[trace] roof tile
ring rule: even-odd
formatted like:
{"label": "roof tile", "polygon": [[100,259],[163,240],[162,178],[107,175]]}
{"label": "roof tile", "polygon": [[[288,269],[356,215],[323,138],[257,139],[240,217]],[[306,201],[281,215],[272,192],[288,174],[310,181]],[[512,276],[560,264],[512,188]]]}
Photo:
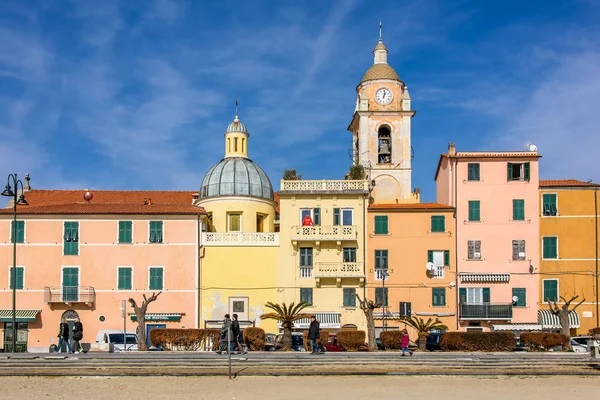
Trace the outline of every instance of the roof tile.
{"label": "roof tile", "polygon": [[600,184],[572,179],[565,179],[563,180],[540,180],[539,185],[541,187],[600,187]]}
{"label": "roof tile", "polygon": [[455,207],[445,205],[438,203],[408,203],[406,204],[373,204],[369,206],[369,210],[418,210],[453,210]]}

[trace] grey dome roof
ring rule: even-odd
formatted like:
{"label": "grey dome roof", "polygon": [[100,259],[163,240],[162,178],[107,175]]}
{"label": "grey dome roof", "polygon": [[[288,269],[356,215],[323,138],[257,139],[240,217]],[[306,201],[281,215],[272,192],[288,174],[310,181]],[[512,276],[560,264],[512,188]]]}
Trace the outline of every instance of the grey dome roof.
{"label": "grey dome roof", "polygon": [[237,115],[236,114],[234,121],[228,125],[226,132],[239,132],[248,133],[246,126],[240,121],[239,120]]}
{"label": "grey dome roof", "polygon": [[205,198],[219,196],[249,196],[274,200],[273,187],[268,177],[263,170],[249,159],[241,157],[230,157],[222,160],[208,171],[202,182],[200,190],[200,198]]}

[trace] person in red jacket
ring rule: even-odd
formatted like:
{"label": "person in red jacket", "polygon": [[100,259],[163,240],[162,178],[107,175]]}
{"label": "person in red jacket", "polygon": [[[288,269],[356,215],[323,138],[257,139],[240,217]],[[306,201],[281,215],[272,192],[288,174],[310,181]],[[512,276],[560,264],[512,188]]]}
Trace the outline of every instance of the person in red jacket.
{"label": "person in red jacket", "polygon": [[312,219],[310,215],[311,214],[307,214],[303,219],[302,224],[304,226],[314,226],[313,220]]}
{"label": "person in red jacket", "polygon": [[412,352],[408,347],[409,347],[409,337],[408,333],[406,329],[405,330],[404,328],[403,333],[401,340],[401,344],[402,356],[405,356],[405,352],[409,352],[410,356],[414,355],[413,354],[413,350]]}

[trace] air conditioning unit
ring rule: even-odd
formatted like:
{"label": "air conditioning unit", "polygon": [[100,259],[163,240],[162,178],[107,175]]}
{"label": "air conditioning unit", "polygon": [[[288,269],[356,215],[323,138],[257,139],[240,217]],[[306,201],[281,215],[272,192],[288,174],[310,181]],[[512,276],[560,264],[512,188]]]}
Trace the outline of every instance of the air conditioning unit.
{"label": "air conditioning unit", "polygon": [[476,259],[480,259],[481,257],[481,253],[479,252],[474,252],[474,258]]}

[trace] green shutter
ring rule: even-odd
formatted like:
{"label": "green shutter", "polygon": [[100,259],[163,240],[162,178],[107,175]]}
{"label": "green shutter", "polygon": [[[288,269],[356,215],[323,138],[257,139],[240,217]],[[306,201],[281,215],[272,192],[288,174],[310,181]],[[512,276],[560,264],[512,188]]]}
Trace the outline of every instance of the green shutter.
{"label": "green shutter", "polygon": [[525,307],[526,305],[526,289],[524,288],[514,288],[513,287],[512,292],[513,297],[517,295],[518,299],[514,306],[521,307]]}
{"label": "green shutter", "polygon": [[467,295],[466,288],[460,288],[459,291],[459,303],[462,304],[466,303],[467,301]]}
{"label": "green shutter", "polygon": [[431,216],[431,232],[445,232],[445,216]]}
{"label": "green shutter", "polygon": [[119,238],[118,242],[121,243],[132,243],[132,221],[119,221]]}
{"label": "green shutter", "polygon": [[[17,267],[16,270],[16,290],[20,290],[24,289],[24,271],[23,267]],[[9,280],[10,278],[9,287],[11,289],[13,289],[14,269],[14,267],[10,267],[10,275]]]}
{"label": "green shutter", "polygon": [[557,301],[558,299],[558,281],[556,280],[544,280],[543,283],[543,290],[544,296],[543,301],[546,302],[553,301]]}
{"label": "green shutter", "polygon": [[446,306],[445,288],[432,288],[432,306]]}
{"label": "green shutter", "polygon": [[149,242],[152,243],[162,243],[163,241],[163,222],[161,221],[150,221],[150,233]]}
{"label": "green shutter", "polygon": [[314,304],[313,303],[312,288],[301,288],[300,291],[300,299],[301,301],[305,301],[310,305]]}
{"label": "green shutter", "polygon": [[469,163],[468,166],[468,180],[471,181],[479,181],[480,179],[480,164],[478,163]]}
{"label": "green shutter", "polygon": [[356,305],[356,295],[355,297],[356,289],[354,288],[344,288],[343,291],[343,305],[347,307],[355,307]]}
{"label": "green shutter", "polygon": [[510,181],[512,180],[513,169],[513,165],[512,163],[508,163],[507,166],[507,180]]}
{"label": "green shutter", "polygon": [[313,224],[316,225],[320,225],[321,223],[320,208],[314,208],[313,211],[314,218],[313,220]]}
{"label": "green shutter", "polygon": [[340,208],[334,208],[333,211],[334,211],[333,220],[333,225],[340,225]]}
{"label": "green shutter", "polygon": [[64,255],[78,255],[78,241],[79,235],[78,230],[79,222],[64,222],[64,238],[63,236],[64,244]]}
{"label": "green shutter", "polygon": [[450,266],[450,252],[449,250],[445,250],[444,253],[444,265],[446,266]]}
{"label": "green shutter", "polygon": [[149,289],[152,290],[163,290],[163,269],[161,268],[150,268],[150,280]]}
{"label": "green shutter", "polygon": [[388,216],[375,216],[375,234],[388,234]]}
{"label": "green shutter", "polygon": [[524,162],[524,170],[525,180],[529,181],[530,179],[530,162],[526,162],[525,164]]}
{"label": "green shutter", "polygon": [[118,289],[121,290],[131,290],[132,288],[132,268],[127,267],[125,268],[119,268],[118,275]]}
{"label": "green shutter", "polygon": [[525,219],[524,206],[524,200],[520,199],[513,199],[513,220],[523,220]]}
{"label": "green shutter", "polygon": [[428,250],[428,262],[433,262],[433,250]]}
{"label": "green shutter", "polygon": [[470,201],[468,202],[469,212],[469,221],[480,221],[480,201]]}
{"label": "green shutter", "polygon": [[483,303],[490,303],[490,288],[483,288],[482,291],[482,299]]}
{"label": "green shutter", "polygon": [[542,215],[547,216],[556,216],[557,214],[557,195],[555,194],[543,194],[542,199],[543,197],[543,202]]}
{"label": "green shutter", "polygon": [[[16,224],[16,238],[17,238],[16,242],[19,243],[24,243],[25,225],[25,221],[17,221]],[[14,221],[11,221],[11,243],[15,243],[14,234],[15,236],[14,227]]]}
{"label": "green shutter", "polygon": [[543,237],[543,259],[556,259],[557,257],[557,238],[555,237]]}

